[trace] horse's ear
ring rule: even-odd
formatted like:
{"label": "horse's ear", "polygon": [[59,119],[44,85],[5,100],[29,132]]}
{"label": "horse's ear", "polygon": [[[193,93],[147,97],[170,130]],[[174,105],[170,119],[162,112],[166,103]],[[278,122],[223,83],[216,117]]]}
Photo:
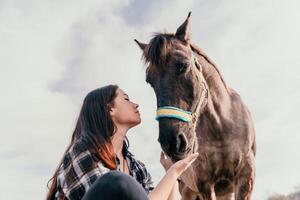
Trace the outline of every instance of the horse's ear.
{"label": "horse's ear", "polygon": [[190,19],[191,13],[190,11],[186,19],[182,25],[178,28],[175,35],[180,39],[187,42],[190,40],[191,36],[190,23]]}
{"label": "horse's ear", "polygon": [[134,39],[134,40],[138,45],[141,49],[141,50],[145,51],[145,50],[147,46],[147,44],[139,42],[138,40]]}

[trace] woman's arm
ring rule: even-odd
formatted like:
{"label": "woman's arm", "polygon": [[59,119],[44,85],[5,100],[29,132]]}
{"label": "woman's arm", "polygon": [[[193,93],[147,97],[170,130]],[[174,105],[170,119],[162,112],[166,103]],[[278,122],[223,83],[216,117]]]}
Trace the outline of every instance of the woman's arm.
{"label": "woman's arm", "polygon": [[[165,175],[158,184],[152,192],[150,192],[148,196],[150,200],[167,200],[170,196],[170,199],[173,195],[173,189],[176,185],[175,193],[178,187],[176,184],[178,177],[194,162],[198,155],[198,153],[195,153],[182,160],[179,161],[169,167]],[[172,194],[171,196],[171,192],[172,190]]]}
{"label": "woman's arm", "polygon": [[172,189],[168,198],[168,200],[177,200],[178,199],[178,195],[179,191],[178,189],[179,185],[178,187],[178,181],[176,181]]}
{"label": "woman's arm", "polygon": [[150,200],[167,200],[175,183],[177,179],[178,175],[175,171],[176,170],[169,170],[158,184],[154,189],[152,192],[150,192],[148,196]]}
{"label": "woman's arm", "polygon": [[[163,152],[161,152],[160,161],[166,172],[170,167],[171,167],[173,163],[172,163],[171,159],[166,156]],[[176,200],[178,199],[178,195],[179,191],[178,181],[176,181],[172,189],[168,198],[168,200]]]}

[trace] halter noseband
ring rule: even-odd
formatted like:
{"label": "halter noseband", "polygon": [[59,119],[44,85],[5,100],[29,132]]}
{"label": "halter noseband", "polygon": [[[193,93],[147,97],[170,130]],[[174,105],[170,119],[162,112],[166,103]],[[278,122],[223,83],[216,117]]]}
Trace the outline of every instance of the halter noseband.
{"label": "halter noseband", "polygon": [[192,112],[186,111],[176,107],[170,106],[162,106],[164,107],[159,107],[157,110],[156,116],[156,120],[159,120],[157,119],[165,117],[168,118],[173,118],[186,122],[190,122],[192,119]]}
{"label": "halter noseband", "polygon": [[199,63],[197,59],[194,55],[193,50],[192,53],[192,57],[195,61],[195,65],[199,67],[199,74],[201,83],[201,88],[202,88],[199,101],[194,112],[187,111],[173,106],[166,106],[158,107],[156,114],[156,120],[158,120],[161,118],[171,118],[180,120],[184,122],[191,122],[195,123],[199,117],[199,114],[200,108],[204,106],[202,104],[207,97],[208,91],[202,73],[202,67]]}

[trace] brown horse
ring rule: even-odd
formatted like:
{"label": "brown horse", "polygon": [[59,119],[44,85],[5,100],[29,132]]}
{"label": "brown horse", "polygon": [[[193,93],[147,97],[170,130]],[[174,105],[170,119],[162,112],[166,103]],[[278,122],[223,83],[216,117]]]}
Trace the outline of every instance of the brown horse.
{"label": "brown horse", "polygon": [[146,80],[154,90],[157,98],[157,119],[159,123],[159,141],[164,152],[174,161],[184,158],[190,153],[198,151],[200,155],[190,168],[181,176],[180,187],[182,199],[219,200],[226,200],[234,198],[238,200],[250,200],[255,177],[255,155],[256,149],[254,125],[250,113],[237,92],[230,88],[225,82],[216,66],[201,49],[191,42],[190,17],[190,12],[187,18],[174,34],[170,33],[162,33],[154,35],[148,45],[135,40],[143,51],[143,56],[148,66],[146,72]]}

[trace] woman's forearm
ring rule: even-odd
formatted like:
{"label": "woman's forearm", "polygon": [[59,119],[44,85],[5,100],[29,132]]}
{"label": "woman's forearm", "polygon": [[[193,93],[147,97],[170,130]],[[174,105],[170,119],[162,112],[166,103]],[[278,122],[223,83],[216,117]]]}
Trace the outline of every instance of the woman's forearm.
{"label": "woman's forearm", "polygon": [[169,197],[173,188],[177,181],[178,175],[175,170],[168,170],[164,177],[162,179],[155,188],[148,196],[150,200],[167,200]]}
{"label": "woman's forearm", "polygon": [[177,200],[178,198],[178,181],[176,181],[169,195],[168,200]]}
{"label": "woman's forearm", "polygon": [[177,182],[177,178],[195,161],[199,154],[197,153],[192,154],[187,156],[187,157],[172,164],[172,161],[167,158],[166,160],[164,153],[161,153],[161,157],[160,159],[165,169],[169,169],[168,170],[166,174],[153,191],[148,196],[150,200],[159,200],[176,199],[176,195],[175,194],[177,191],[178,187]]}

